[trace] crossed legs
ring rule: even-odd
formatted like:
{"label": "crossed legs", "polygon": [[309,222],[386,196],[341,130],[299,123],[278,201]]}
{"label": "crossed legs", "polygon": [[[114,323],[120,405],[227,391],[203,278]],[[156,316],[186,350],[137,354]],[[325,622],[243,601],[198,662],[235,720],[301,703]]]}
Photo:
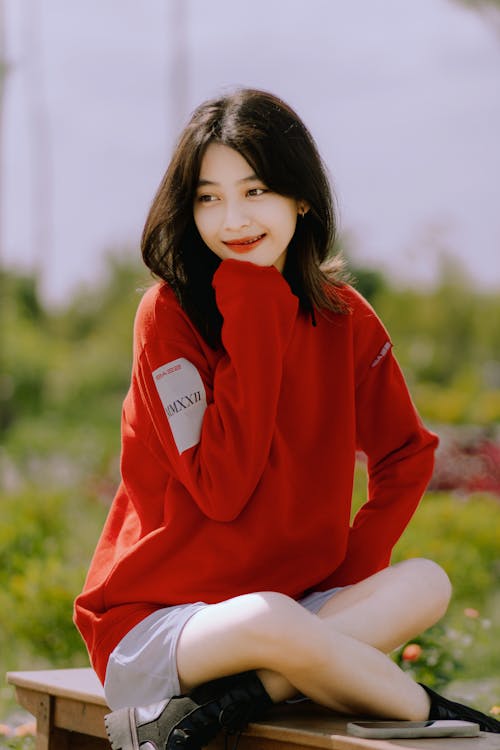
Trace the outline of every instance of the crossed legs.
{"label": "crossed legs", "polygon": [[243,595],[205,608],[194,614],[185,626],[178,643],[177,662],[182,689],[188,692],[198,685],[223,676],[256,669],[270,697],[277,703],[301,692],[322,705],[344,712],[359,714],[363,713],[398,719],[426,720],[429,713],[429,699],[424,690],[396,665],[386,654],[439,620],[447,609],[451,591],[447,576],[439,566],[429,560],[415,559],[400,563],[338,593],[324,605],[316,616],[289,597],[271,591]]}

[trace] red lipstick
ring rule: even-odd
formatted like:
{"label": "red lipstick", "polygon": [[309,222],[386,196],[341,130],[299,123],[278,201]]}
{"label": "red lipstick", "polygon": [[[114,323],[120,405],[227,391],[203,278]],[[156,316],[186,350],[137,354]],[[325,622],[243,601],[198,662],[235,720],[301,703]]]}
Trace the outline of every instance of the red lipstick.
{"label": "red lipstick", "polygon": [[260,234],[262,235],[245,237],[236,239],[237,240],[225,241],[224,243],[228,248],[237,253],[245,253],[249,252],[255,248],[264,238],[266,234]]}

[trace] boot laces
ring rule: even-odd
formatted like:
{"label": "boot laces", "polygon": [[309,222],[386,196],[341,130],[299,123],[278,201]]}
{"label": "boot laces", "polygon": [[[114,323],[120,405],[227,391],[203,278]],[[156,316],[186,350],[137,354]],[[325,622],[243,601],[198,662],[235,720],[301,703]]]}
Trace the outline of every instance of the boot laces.
{"label": "boot laces", "polygon": [[219,714],[219,724],[223,727],[224,733],[224,750],[237,750],[242,733],[250,721],[255,718],[256,708],[255,704],[250,697],[239,692],[230,696],[230,702],[223,701]]}
{"label": "boot laces", "polygon": [[194,711],[181,722],[171,733],[171,740],[173,745],[184,750],[199,750],[213,739],[215,734],[214,718],[210,716],[201,708]]}

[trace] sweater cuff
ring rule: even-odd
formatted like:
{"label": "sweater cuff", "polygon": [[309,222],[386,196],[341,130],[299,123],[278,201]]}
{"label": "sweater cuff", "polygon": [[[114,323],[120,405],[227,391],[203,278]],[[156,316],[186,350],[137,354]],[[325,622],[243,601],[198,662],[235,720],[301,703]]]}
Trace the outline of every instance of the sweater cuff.
{"label": "sweater cuff", "polygon": [[223,301],[239,296],[247,291],[257,302],[271,294],[280,293],[286,297],[296,300],[288,283],[280,272],[273,266],[261,266],[245,261],[240,261],[230,258],[222,261],[214,275],[212,283],[217,295],[217,300]]}

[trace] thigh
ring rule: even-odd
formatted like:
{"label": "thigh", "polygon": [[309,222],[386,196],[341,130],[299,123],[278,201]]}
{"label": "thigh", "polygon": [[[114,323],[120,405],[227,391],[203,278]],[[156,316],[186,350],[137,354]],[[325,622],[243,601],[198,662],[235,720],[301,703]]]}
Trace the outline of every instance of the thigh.
{"label": "thigh", "polygon": [[301,639],[307,640],[307,633],[319,626],[319,620],[293,599],[275,592],[259,592],[240,596],[207,607],[195,613],[186,624],[179,638],[177,646],[177,668],[182,689],[189,690],[201,683],[231,674],[254,669],[267,669],[280,671],[278,665],[289,648],[287,644],[300,643]]}
{"label": "thigh", "polygon": [[446,573],[436,564],[426,559],[412,559],[391,566],[360,582],[338,592],[327,601],[318,612],[318,616],[336,631],[343,633],[388,653],[438,621],[444,614],[450,598],[451,588]]}

